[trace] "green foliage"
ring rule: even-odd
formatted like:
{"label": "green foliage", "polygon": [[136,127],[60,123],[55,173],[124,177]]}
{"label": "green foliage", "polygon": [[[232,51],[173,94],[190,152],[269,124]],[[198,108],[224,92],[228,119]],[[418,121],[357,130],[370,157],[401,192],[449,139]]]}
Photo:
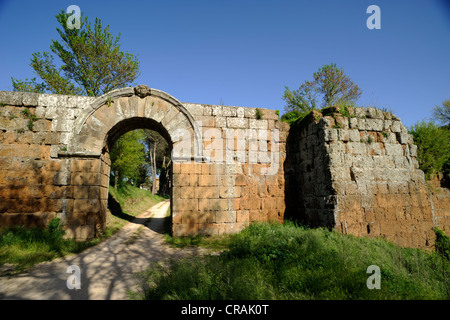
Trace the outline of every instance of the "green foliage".
{"label": "green foliage", "polygon": [[362,93],[359,87],[351,81],[349,77],[345,75],[342,68],[337,68],[336,64],[323,65],[314,75],[314,81],[306,81],[296,90],[292,91],[286,86],[282,99],[286,102],[285,111],[287,113],[294,111],[304,116],[312,110],[317,108],[320,102],[319,99],[321,95],[323,107],[336,106],[343,106],[344,114],[350,104],[351,105],[360,97]]}
{"label": "green foliage", "polygon": [[13,87],[13,91],[25,92],[40,93],[44,93],[46,89],[46,88],[45,84],[41,84],[36,82],[36,78],[33,78],[29,81],[27,77],[25,80],[14,79],[16,78],[11,77],[12,85]]}
{"label": "green foliage", "polygon": [[312,110],[316,109],[317,103],[316,94],[317,96],[317,89],[314,83],[306,81],[306,82],[302,84],[298,90],[291,91],[286,85],[285,90],[282,99],[286,102],[285,111],[287,113],[294,111],[302,114],[306,114]]}
{"label": "green foliage", "polygon": [[261,109],[257,108],[255,110],[256,119],[258,119],[259,120],[263,118],[263,111]]}
{"label": "green foliage", "polygon": [[142,130],[133,130],[124,134],[115,141],[110,151],[111,163],[111,171],[114,175],[115,179],[115,188],[118,184],[122,184],[126,180],[136,181],[138,179],[139,169],[140,165],[145,162],[145,148],[141,141],[145,138]]}
{"label": "green foliage", "polygon": [[[12,78],[13,91],[42,92],[48,91],[56,94],[79,95],[98,96],[117,88],[124,87],[135,80],[139,74],[139,60],[131,54],[120,51],[120,35],[115,38],[109,33],[109,26],[103,28],[100,19],[96,18],[93,27],[85,16],[82,20],[80,29],[68,29],[66,22],[70,15],[62,11],[56,17],[60,26],[57,31],[62,41],[52,40],[50,47],[51,52],[39,52],[33,53],[30,65],[38,76],[45,82],[36,84],[36,79],[22,81]],[[55,56],[61,60],[61,66],[58,68],[55,62]]]}
{"label": "green foliage", "polygon": [[21,111],[21,112],[25,117],[29,119],[27,126],[30,131],[32,131],[34,126],[34,122],[38,120],[38,119],[35,115],[30,112],[29,108],[27,108]]}
{"label": "green foliage", "polygon": [[77,253],[91,245],[89,242],[82,243],[69,239],[63,239],[64,233],[63,227],[59,218],[56,217],[51,220],[46,228],[26,228],[22,226],[16,226],[0,230],[0,265],[7,263],[13,264],[17,272],[42,261],[47,261],[72,253]]}
{"label": "green foliage", "polygon": [[445,126],[450,127],[450,99],[448,100],[443,101],[442,106],[436,106],[433,110],[433,118],[439,123],[443,126]]}
{"label": "green foliage", "polygon": [[[434,173],[443,172],[444,164],[450,160],[450,130],[441,127],[437,127],[433,122],[422,121],[415,124],[409,129],[410,133],[413,135],[414,141],[418,148],[418,160],[420,167],[424,172],[428,180]],[[447,178],[450,178],[447,172]]]}
{"label": "green foliage", "polygon": [[[414,249],[401,248],[381,239],[359,238],[340,234],[323,229],[310,229],[296,226],[288,222],[284,225],[263,223],[254,223],[240,233],[232,237],[227,250],[219,256],[209,256],[201,258],[171,261],[169,265],[155,265],[140,276],[144,282],[141,294],[135,294],[134,298],[147,299],[248,299],[252,300],[267,299],[436,299],[449,299],[445,286],[440,258],[437,254]],[[378,265],[381,270],[381,290],[369,290],[366,285],[369,276],[366,272],[369,265]]]}
{"label": "green foliage", "polygon": [[117,189],[111,187],[109,188],[108,209],[111,214],[107,214],[105,234],[106,237],[111,236],[128,222],[135,218],[138,215],[159,202],[165,200],[164,198],[157,195],[152,195],[150,191],[132,186],[128,184],[122,184],[124,185],[119,185]]}
{"label": "green foliage", "polygon": [[288,123],[291,124],[297,121],[301,121],[308,113],[303,113],[299,111],[295,110],[293,110],[282,115],[280,120]]}
{"label": "green foliage", "polygon": [[450,260],[450,238],[441,230],[437,228],[434,228],[434,230],[436,237],[435,245],[435,249],[437,253],[442,255],[443,256],[448,260]]}

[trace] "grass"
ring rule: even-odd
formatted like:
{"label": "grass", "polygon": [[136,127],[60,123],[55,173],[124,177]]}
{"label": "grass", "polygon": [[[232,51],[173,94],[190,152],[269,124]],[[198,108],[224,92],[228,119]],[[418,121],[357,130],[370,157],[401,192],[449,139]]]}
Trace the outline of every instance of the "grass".
{"label": "grass", "polygon": [[22,225],[1,230],[0,235],[0,268],[2,265],[7,274],[11,274],[20,272],[30,267],[39,262],[48,261],[73,253],[78,253],[87,248],[99,242],[95,241],[78,242],[71,239],[63,239],[64,232],[59,218],[54,218],[50,223],[48,227],[44,229],[40,228],[24,228]]}
{"label": "grass", "polygon": [[134,187],[130,185],[127,185],[120,187],[116,190],[110,186],[109,191],[108,207],[110,212],[107,214],[105,234],[108,236],[113,234],[138,215],[154,205],[166,199],[165,198],[157,195],[152,195],[150,191]]}
{"label": "grass", "polygon": [[116,190],[110,187],[110,194],[108,205],[110,210],[107,214],[105,231],[102,236],[92,240],[82,242],[64,238],[64,231],[59,218],[53,219],[47,228],[26,228],[19,226],[4,229],[0,231],[0,273],[13,274],[23,271],[37,263],[51,260],[71,254],[75,254],[95,245],[108,238],[136,216],[155,204],[165,199],[158,196],[152,196],[151,192],[130,186],[125,186]]}
{"label": "grass", "polygon": [[[341,234],[323,229],[310,229],[296,226],[292,223],[280,224],[257,223],[251,225],[239,234],[229,237],[227,248],[220,256],[206,256],[199,258],[187,258],[163,264],[156,264],[141,275],[143,283],[141,290],[133,294],[136,299],[169,299],[189,300],[202,299],[206,300],[225,299],[257,300],[266,299],[336,299],[340,300],[417,299],[450,299],[446,278],[450,270],[448,261],[444,263],[442,257],[436,253],[415,249],[402,248],[382,239],[364,238]],[[367,274],[367,267],[375,265],[381,269],[380,289],[368,290],[367,281],[371,274]]]}

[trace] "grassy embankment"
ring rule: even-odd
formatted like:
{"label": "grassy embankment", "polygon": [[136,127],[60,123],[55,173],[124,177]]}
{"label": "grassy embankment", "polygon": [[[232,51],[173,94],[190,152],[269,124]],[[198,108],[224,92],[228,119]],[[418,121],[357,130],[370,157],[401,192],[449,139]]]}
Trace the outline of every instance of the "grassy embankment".
{"label": "grassy embankment", "polygon": [[[200,258],[188,258],[171,262],[167,265],[155,265],[141,275],[143,283],[141,291],[135,293],[134,298],[141,299],[206,299],[236,299],[240,300],[283,299],[450,299],[450,263],[447,258],[435,252],[399,247],[383,239],[356,237],[322,229],[311,229],[295,226],[291,222],[284,225],[263,223],[252,225],[239,234],[225,237],[221,243],[220,237],[214,237],[210,240],[204,240],[199,237],[181,240],[166,237],[171,243],[179,246],[206,243],[210,245],[214,242],[227,249],[220,255],[213,255]],[[379,279],[380,289],[369,289],[367,283],[376,284],[373,271],[367,273],[370,265],[378,266],[381,272]]]}
{"label": "grassy embankment", "polygon": [[52,220],[47,229],[37,229],[39,228],[28,229],[21,227],[8,228],[0,231],[0,270],[3,265],[4,271],[9,273],[21,271],[35,264],[43,261],[47,261],[70,254],[78,253],[87,248],[97,244],[111,236],[116,232],[130,220],[150,207],[165,199],[158,196],[152,196],[151,192],[126,185],[116,191],[110,187],[110,198],[107,204],[111,212],[107,214],[106,229],[102,236],[89,241],[78,242],[71,239],[65,239],[63,229],[58,218]]}

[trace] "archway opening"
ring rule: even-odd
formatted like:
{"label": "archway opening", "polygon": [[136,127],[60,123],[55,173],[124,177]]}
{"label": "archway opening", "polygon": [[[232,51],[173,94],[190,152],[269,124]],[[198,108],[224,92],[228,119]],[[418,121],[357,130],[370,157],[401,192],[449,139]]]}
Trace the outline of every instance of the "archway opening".
{"label": "archway opening", "polygon": [[139,221],[143,222],[146,220],[135,220],[136,215],[145,211],[158,201],[169,200],[170,204],[165,220],[164,228],[158,232],[171,233],[172,227],[172,164],[171,153],[173,146],[170,136],[165,128],[158,122],[152,119],[136,117],[120,121],[110,129],[105,138],[101,157],[102,163],[101,174],[107,175],[109,179],[102,179],[103,183],[108,181],[107,185],[102,187],[108,187],[108,195],[107,204],[103,204],[102,208],[108,208],[105,213],[105,224],[114,221],[114,217],[130,221]]}

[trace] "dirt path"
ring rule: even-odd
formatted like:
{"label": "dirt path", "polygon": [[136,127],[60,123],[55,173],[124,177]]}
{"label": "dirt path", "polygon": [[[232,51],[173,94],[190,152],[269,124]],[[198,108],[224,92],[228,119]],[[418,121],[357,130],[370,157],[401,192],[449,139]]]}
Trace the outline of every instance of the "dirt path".
{"label": "dirt path", "polygon": [[[202,248],[184,249],[175,249],[170,247],[164,242],[162,234],[157,232],[162,230],[163,218],[170,204],[168,200],[154,206],[123,227],[119,232],[109,239],[77,255],[72,255],[49,262],[41,263],[32,268],[29,272],[9,277],[0,277],[0,299],[78,300],[109,300],[128,299],[127,291],[137,289],[137,282],[135,273],[145,270],[151,261],[159,261],[172,257],[176,257],[191,254],[202,254],[208,252]],[[68,289],[67,280],[72,274],[67,272],[67,268],[72,265],[79,266],[81,289]]]}

